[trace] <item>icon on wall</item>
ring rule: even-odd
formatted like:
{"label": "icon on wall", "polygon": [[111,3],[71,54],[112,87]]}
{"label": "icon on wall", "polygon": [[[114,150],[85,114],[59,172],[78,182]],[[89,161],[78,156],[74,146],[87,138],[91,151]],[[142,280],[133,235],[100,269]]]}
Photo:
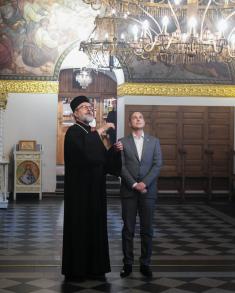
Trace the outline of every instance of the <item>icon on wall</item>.
{"label": "icon on wall", "polygon": [[17,168],[16,173],[17,180],[22,184],[27,185],[31,185],[35,183],[38,179],[40,174],[40,171],[38,166],[35,162],[28,160],[20,163]]}

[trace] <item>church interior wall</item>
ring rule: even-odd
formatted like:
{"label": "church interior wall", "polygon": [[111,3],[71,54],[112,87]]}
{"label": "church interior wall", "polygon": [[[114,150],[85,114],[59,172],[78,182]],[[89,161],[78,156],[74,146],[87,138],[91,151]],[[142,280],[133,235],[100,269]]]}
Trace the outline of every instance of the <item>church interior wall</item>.
{"label": "church interior wall", "polygon": [[124,136],[125,114],[125,106],[128,105],[168,105],[174,106],[172,105],[184,106],[235,106],[235,98],[215,97],[188,97],[158,96],[123,96],[118,98],[117,107],[118,114],[117,121],[117,137],[119,138]]}
{"label": "church interior wall", "polygon": [[[58,98],[57,94],[28,94],[9,94],[5,115],[4,130],[4,152],[5,156],[11,156],[13,147],[20,140],[35,140],[43,146],[43,160],[42,169],[43,183],[42,192],[54,192],[56,188],[56,146],[57,124],[57,108]],[[123,96],[118,98],[118,120],[117,127],[118,139],[124,135],[125,113],[125,105],[170,105],[201,106],[235,106],[235,99],[231,98],[211,97],[200,97],[146,96]],[[10,174],[9,175],[10,191],[12,191],[13,183],[13,160],[11,160]]]}
{"label": "church interior wall", "polygon": [[13,189],[13,166],[12,153],[14,144],[17,144],[21,140],[36,140],[37,144],[42,144],[43,151],[42,158],[42,192],[54,192],[56,187],[56,145],[57,123],[57,112],[58,94],[33,94],[29,93],[15,94],[12,93],[8,95],[4,126],[4,153],[6,157],[10,156],[11,160],[9,179],[10,191]]}

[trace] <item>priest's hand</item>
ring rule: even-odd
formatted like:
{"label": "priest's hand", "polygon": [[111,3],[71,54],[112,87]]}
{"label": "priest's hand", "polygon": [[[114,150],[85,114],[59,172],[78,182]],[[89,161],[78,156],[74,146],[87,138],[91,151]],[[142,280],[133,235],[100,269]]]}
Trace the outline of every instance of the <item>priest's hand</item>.
{"label": "priest's hand", "polygon": [[106,131],[111,128],[114,129],[115,129],[115,125],[113,123],[109,123],[109,122],[104,124],[98,129],[97,130],[97,131],[101,137],[102,134],[105,134]]}
{"label": "priest's hand", "polygon": [[123,150],[123,146],[122,142],[119,141],[117,142],[113,145],[116,152],[117,151],[118,152]]}

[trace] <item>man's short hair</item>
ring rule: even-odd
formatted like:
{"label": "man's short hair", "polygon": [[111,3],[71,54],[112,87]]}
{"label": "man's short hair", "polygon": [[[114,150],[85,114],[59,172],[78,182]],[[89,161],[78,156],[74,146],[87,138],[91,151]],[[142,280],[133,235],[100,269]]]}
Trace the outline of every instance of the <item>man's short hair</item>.
{"label": "man's short hair", "polygon": [[129,113],[129,118],[128,116],[129,122],[130,122],[132,118],[132,115],[135,113],[141,113],[143,117],[144,117],[143,113],[139,111],[134,111]]}

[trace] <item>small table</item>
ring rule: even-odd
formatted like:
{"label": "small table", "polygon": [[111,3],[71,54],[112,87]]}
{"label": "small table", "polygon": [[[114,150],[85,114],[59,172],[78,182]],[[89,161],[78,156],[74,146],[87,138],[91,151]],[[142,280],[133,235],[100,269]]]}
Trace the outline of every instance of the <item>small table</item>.
{"label": "small table", "polygon": [[9,161],[4,160],[0,160],[0,172],[2,172],[1,176],[0,177],[1,182],[0,183],[0,188],[1,186],[0,193],[0,208],[7,208],[8,204],[8,184],[8,169]]}

